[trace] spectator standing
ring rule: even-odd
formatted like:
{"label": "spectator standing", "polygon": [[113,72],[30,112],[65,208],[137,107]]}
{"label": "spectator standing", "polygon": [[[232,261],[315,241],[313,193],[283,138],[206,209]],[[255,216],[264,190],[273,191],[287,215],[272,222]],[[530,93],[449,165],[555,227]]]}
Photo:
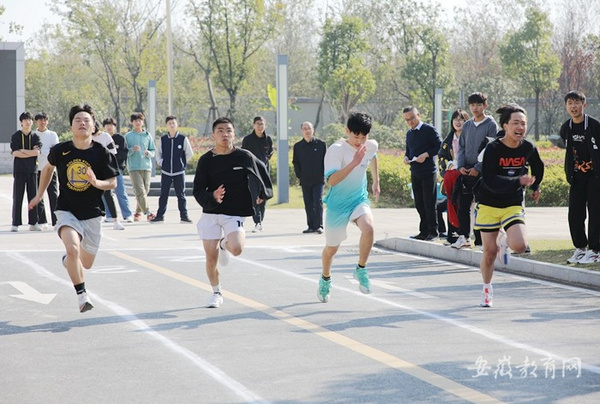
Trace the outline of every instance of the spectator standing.
{"label": "spectator standing", "polygon": [[[486,138],[495,139],[498,132],[498,125],[492,116],[484,114],[488,107],[487,96],[479,92],[474,92],[468,98],[469,107],[473,117],[465,122],[463,126],[463,131],[459,139],[457,162],[458,171],[462,174],[459,178],[461,188],[458,197],[458,205],[459,237],[452,247],[458,249],[471,246],[470,240],[471,228],[471,208],[474,198],[473,187],[479,178],[482,164],[478,159],[482,144],[487,141]],[[479,232],[475,231],[475,245],[481,244]]]}
{"label": "spectator standing", "polygon": [[[37,126],[35,133],[39,136],[41,143],[40,155],[38,157],[37,183],[39,183],[42,168],[46,165],[48,155],[50,148],[59,143],[59,139],[57,133],[48,129],[49,117],[44,111],[36,115],[35,119]],[[54,171],[47,189],[48,200],[49,202],[52,227],[56,225],[56,218],[55,213],[58,195],[58,185],[56,172]],[[43,227],[48,226],[48,222],[44,200],[43,197],[38,206],[38,223]]]}
{"label": "spectator standing", "polygon": [[[12,220],[11,232],[18,232],[18,227],[22,225],[22,209],[24,193],[27,192],[28,201],[31,201],[35,196],[37,185],[37,170],[38,158],[42,145],[39,136],[32,131],[33,122],[33,118],[29,111],[25,111],[19,117],[22,128],[12,135],[10,145],[12,154],[14,159],[13,164],[13,197]],[[38,209],[28,211],[28,221],[30,231],[42,231],[42,227],[38,223]]]}
{"label": "spectator standing", "polygon": [[163,135],[159,141],[156,152],[156,157],[157,165],[161,167],[161,191],[159,199],[159,207],[155,218],[151,220],[151,223],[164,222],[164,216],[166,212],[169,194],[172,184],[178,201],[178,206],[181,223],[191,223],[188,214],[185,193],[185,170],[187,163],[191,160],[193,153],[189,140],[178,131],[178,123],[176,117],[172,116],[167,116],[165,122],[168,129],[168,134]]}
{"label": "spectator standing", "polygon": [[421,121],[419,112],[415,106],[409,106],[403,109],[403,118],[410,128],[406,136],[406,150],[404,158],[404,164],[410,165],[412,190],[416,209],[420,217],[419,233],[411,238],[420,240],[431,241],[438,238],[438,225],[436,209],[437,197],[437,182],[438,172],[436,160],[441,144],[441,137],[434,127]]}
{"label": "spectator standing", "polygon": [[[103,145],[109,152],[116,157],[116,147],[111,136],[108,133],[101,130],[99,121],[95,121],[94,126],[94,130],[92,134],[92,140]],[[107,221],[113,222],[113,228],[116,230],[124,230],[125,228],[119,221],[111,189],[103,191],[102,199],[105,206],[107,206],[112,219]]]}
{"label": "spectator standing", "polygon": [[314,132],[314,128],[311,122],[304,122],[301,126],[303,139],[293,145],[293,156],[292,161],[296,177],[299,179],[302,190],[308,227],[302,233],[316,233],[321,234],[323,231],[323,201],[324,179],[324,160],[327,149],[325,142],[315,137]]}
{"label": "spectator standing", "polygon": [[[572,242],[575,247],[574,254],[566,261],[570,263],[589,264],[600,261],[600,121],[584,113],[585,107],[587,106],[585,93],[572,91],[565,95],[565,105],[570,118],[561,126],[560,135],[566,146],[564,168],[567,180],[570,186],[569,193],[568,218],[569,226]],[[585,229],[586,212],[588,220],[587,235]]]}
{"label": "spectator standing", "polygon": [[140,112],[136,112],[131,115],[130,119],[133,129],[125,135],[126,144],[128,149],[127,166],[137,203],[136,210],[134,216],[134,221],[140,221],[142,214],[146,215],[147,220],[150,221],[156,217],[150,210],[147,197],[150,189],[150,185],[152,165],[152,159],[155,155],[155,143],[152,135],[148,131],[144,130],[144,115]]}
{"label": "spectator standing", "polygon": [[[261,116],[256,116],[253,120],[253,132],[243,138],[242,143],[242,148],[249,151],[262,162],[266,165],[267,171],[270,176],[270,166],[269,161],[273,153],[273,145],[272,138],[266,134],[266,120]],[[257,207],[257,211],[253,218],[255,226],[252,232],[259,232],[263,230],[262,223],[264,219],[266,204],[266,200],[263,200]]]}
{"label": "spectator standing", "polygon": [[461,109],[456,109],[451,116],[450,132],[444,140],[438,153],[439,165],[443,179],[443,188],[447,197],[447,206],[448,228],[447,241],[451,244],[457,241],[458,236],[457,233],[459,228],[458,211],[458,205],[455,196],[454,190],[457,180],[461,175],[457,168],[457,157],[458,153],[459,141],[465,121],[469,119],[467,112]]}
{"label": "spectator standing", "polygon": [[119,174],[117,177],[117,187],[115,188],[115,192],[117,199],[124,221],[129,223],[133,222],[133,218],[129,201],[126,191],[123,174],[124,173],[128,150],[124,136],[116,132],[117,125],[115,119],[113,117],[104,119],[103,125],[105,132],[111,136],[115,146],[116,152],[116,156],[119,170]]}

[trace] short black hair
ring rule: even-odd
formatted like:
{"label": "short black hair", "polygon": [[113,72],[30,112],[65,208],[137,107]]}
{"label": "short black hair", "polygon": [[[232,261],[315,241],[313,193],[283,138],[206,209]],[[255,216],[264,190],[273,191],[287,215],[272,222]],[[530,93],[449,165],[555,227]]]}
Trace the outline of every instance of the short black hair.
{"label": "short black hair", "polygon": [[165,124],[172,120],[175,120],[176,122],[177,118],[175,116],[171,115],[170,115],[165,118]]}
{"label": "short black hair", "polygon": [[145,115],[141,112],[135,112],[131,114],[130,118],[130,122],[132,122],[135,120],[139,119],[143,120],[145,119]]}
{"label": "short black hair", "polygon": [[406,107],[405,107],[402,112],[403,114],[406,113],[414,111],[416,115],[417,113],[418,115],[418,111],[416,107],[411,105]]}
{"label": "short black hair", "polygon": [[566,104],[569,99],[571,99],[577,101],[585,102],[586,101],[586,97],[584,93],[580,91],[570,91],[565,95],[564,100]]}
{"label": "short black hair", "polygon": [[475,92],[468,96],[468,104],[474,104],[479,103],[484,104],[486,103],[488,98],[487,95],[480,92]]}
{"label": "short black hair", "polygon": [[347,122],[347,127],[349,131],[355,134],[359,134],[368,135],[372,127],[372,117],[366,113],[358,112],[354,112],[349,115]]}
{"label": "short black hair", "polygon": [[255,116],[253,119],[253,123],[257,123],[256,122],[261,120],[263,121],[266,121],[263,116]]}
{"label": "short black hair", "polygon": [[102,122],[102,126],[107,126],[105,125],[111,124],[116,126],[116,120],[112,117],[107,117],[109,118],[105,118]]}
{"label": "short black hair", "polygon": [[69,112],[69,121],[70,125],[72,125],[75,115],[80,112],[86,112],[90,114],[93,120],[95,120],[95,116],[93,108],[88,104],[80,104],[72,107]]}
{"label": "short black hair", "polygon": [[48,120],[49,119],[47,113],[43,112],[41,112],[35,115],[35,119],[36,121],[41,119],[46,120]]}
{"label": "short black hair", "polygon": [[452,113],[450,121],[450,133],[455,133],[456,131],[454,128],[452,121],[457,118],[461,118],[465,120],[465,121],[469,119],[469,117],[468,113],[460,108],[458,108]]}
{"label": "short black hair", "polygon": [[509,122],[512,114],[516,112],[519,112],[527,115],[526,110],[518,104],[513,103],[507,104],[497,109],[496,111],[499,115],[499,122],[501,127]]}
{"label": "short black hair", "polygon": [[24,111],[26,112],[21,113],[19,117],[20,122],[22,122],[24,120],[29,119],[33,120],[33,118],[30,112],[28,111]]}
{"label": "short black hair", "polygon": [[223,123],[227,124],[231,124],[234,129],[235,129],[235,126],[233,122],[230,118],[224,117],[219,117],[213,122],[212,127],[213,132],[218,124],[223,124]]}

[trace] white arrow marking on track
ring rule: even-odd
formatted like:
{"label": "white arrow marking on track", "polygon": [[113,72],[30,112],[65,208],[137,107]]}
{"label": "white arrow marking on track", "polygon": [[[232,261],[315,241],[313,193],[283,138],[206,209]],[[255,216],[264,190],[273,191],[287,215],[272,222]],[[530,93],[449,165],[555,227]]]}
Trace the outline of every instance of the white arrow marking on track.
{"label": "white arrow marking on track", "polygon": [[47,305],[53,300],[56,294],[44,294],[39,292],[25,282],[15,281],[9,282],[4,282],[0,284],[9,284],[22,293],[19,295],[9,295],[12,297],[39,303]]}

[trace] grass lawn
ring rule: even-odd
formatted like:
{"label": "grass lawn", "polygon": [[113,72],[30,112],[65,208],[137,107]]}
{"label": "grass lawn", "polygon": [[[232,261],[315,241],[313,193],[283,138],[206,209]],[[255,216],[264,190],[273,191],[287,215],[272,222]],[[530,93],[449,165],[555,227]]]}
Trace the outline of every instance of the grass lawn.
{"label": "grass lawn", "polygon": [[589,265],[567,264],[566,260],[571,257],[574,249],[570,240],[530,240],[531,254],[521,256],[524,258],[535,260],[537,261],[563,265],[584,269],[600,271],[600,263],[588,264]]}

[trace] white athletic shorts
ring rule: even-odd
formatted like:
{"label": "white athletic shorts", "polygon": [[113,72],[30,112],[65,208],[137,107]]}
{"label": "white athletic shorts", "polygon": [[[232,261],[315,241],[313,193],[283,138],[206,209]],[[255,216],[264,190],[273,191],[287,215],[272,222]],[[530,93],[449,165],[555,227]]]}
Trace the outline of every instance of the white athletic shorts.
{"label": "white athletic shorts", "polygon": [[79,220],[70,211],[56,210],[55,213],[57,219],[56,228],[59,235],[60,235],[60,228],[64,226],[71,227],[79,234],[81,242],[81,248],[92,255],[96,255],[99,249],[101,238],[101,227],[102,217],[100,216],[91,219],[83,220]]}
{"label": "white athletic shorts", "polygon": [[197,224],[198,234],[202,240],[218,240],[234,232],[245,232],[243,227],[245,219],[244,217],[224,215],[225,214],[217,214],[203,213]]}
{"label": "white athletic shorts", "polygon": [[[342,225],[336,227],[328,226],[327,216],[334,213],[328,210],[326,212],[325,228],[324,226],[326,240],[326,245],[331,247],[338,246],[347,238],[347,226],[348,222],[354,222],[360,217],[368,214],[372,216],[372,212],[369,205],[365,203],[361,203],[353,210],[347,221],[342,221]],[[337,219],[333,222],[339,222]]]}

